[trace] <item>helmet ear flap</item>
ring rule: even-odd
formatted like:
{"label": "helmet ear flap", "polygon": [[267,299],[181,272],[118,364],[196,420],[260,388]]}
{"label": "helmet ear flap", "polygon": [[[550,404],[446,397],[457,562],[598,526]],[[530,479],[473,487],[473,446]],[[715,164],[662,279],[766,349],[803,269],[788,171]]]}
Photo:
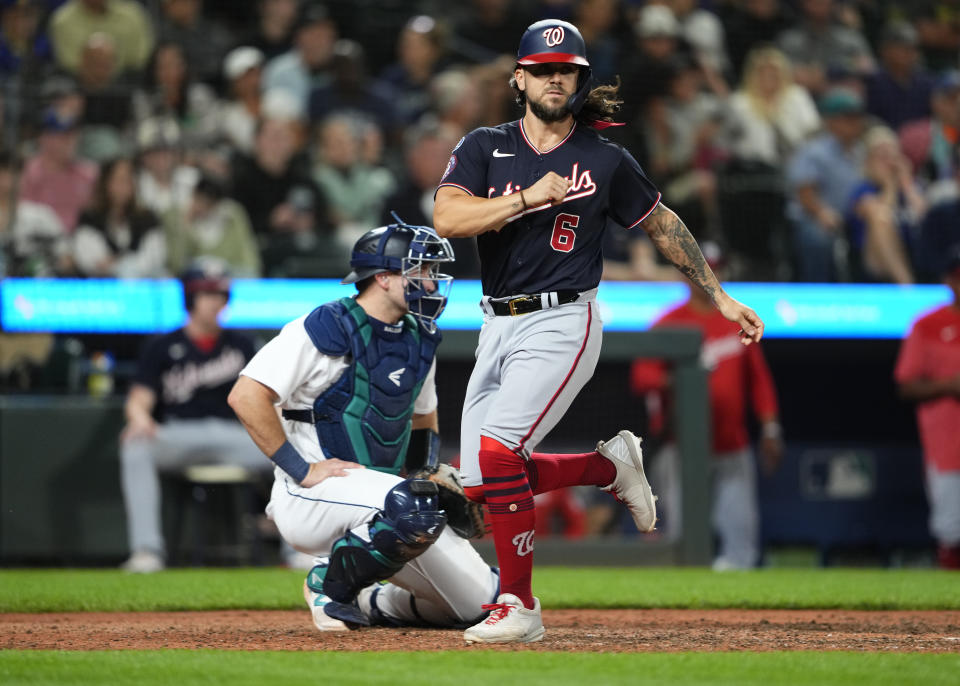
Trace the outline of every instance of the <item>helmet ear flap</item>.
{"label": "helmet ear flap", "polygon": [[586,102],[591,90],[595,87],[596,82],[591,67],[581,67],[579,79],[579,89],[568,99],[567,106],[570,112],[575,116],[579,114]]}

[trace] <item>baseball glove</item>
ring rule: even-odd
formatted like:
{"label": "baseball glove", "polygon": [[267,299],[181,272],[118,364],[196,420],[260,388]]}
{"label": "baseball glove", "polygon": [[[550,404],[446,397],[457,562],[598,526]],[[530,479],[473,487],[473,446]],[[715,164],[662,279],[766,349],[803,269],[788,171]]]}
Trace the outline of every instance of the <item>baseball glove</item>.
{"label": "baseball glove", "polygon": [[413,478],[430,480],[438,486],[440,508],[447,514],[447,524],[460,536],[467,539],[481,537],[486,533],[482,506],[466,498],[460,479],[459,472],[447,463],[424,467],[414,474]]}

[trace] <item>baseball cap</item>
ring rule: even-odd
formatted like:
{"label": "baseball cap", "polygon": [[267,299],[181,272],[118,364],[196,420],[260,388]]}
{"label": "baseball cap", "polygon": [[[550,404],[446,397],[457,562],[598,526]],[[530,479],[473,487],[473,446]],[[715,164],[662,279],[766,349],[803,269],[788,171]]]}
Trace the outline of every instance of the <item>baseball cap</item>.
{"label": "baseball cap", "polygon": [[225,77],[229,80],[233,80],[245,74],[250,70],[263,64],[264,60],[264,55],[259,49],[249,46],[242,46],[234,49],[229,52],[224,59],[223,68]]}
{"label": "baseball cap", "polygon": [[642,9],[634,28],[637,34],[642,38],[659,37],[657,36],[676,37],[680,35],[680,25],[673,12],[667,7],[660,5],[648,5]]}
{"label": "baseball cap", "polygon": [[43,114],[41,121],[41,127],[44,131],[63,132],[71,131],[75,129],[79,126],[79,122],[78,118],[67,115],[57,110],[56,108],[50,107]]}
{"label": "baseball cap", "polygon": [[947,257],[944,263],[942,271],[942,276],[945,277],[949,276],[960,277],[960,243],[957,243],[947,250]]}
{"label": "baseball cap", "polygon": [[960,90],[960,71],[954,70],[947,70],[939,75],[935,80],[933,88],[934,92],[940,92]]}
{"label": "baseball cap", "polygon": [[308,2],[301,6],[297,23],[297,28],[302,29],[314,24],[331,22],[332,20],[328,11],[325,5],[315,2]]}
{"label": "baseball cap", "polygon": [[909,23],[902,21],[898,21],[889,24],[882,30],[880,43],[897,43],[912,46],[918,45],[918,34],[915,28]]}
{"label": "baseball cap", "polygon": [[862,97],[854,91],[848,88],[833,88],[826,93],[819,101],[819,108],[822,115],[826,117],[835,116],[840,116],[852,114],[862,114],[865,109]]}

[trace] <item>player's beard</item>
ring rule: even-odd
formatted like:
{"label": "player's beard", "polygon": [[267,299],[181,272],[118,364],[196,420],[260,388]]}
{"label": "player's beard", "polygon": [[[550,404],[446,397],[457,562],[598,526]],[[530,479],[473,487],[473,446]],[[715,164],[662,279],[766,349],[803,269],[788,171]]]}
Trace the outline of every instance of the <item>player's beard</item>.
{"label": "player's beard", "polygon": [[570,113],[566,101],[561,105],[557,107],[548,107],[541,102],[537,102],[528,97],[527,100],[531,113],[545,123],[552,123],[564,120]]}

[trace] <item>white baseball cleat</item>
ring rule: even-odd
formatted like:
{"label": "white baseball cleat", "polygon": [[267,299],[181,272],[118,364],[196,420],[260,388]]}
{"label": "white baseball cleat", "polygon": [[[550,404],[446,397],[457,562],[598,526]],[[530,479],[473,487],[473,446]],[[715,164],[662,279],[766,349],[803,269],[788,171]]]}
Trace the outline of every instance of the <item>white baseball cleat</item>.
{"label": "white baseball cleat", "polygon": [[146,574],[158,572],[165,569],[165,563],[163,557],[151,551],[142,550],[134,552],[121,566],[122,570],[132,573]]}
{"label": "white baseball cleat", "polygon": [[534,609],[526,609],[520,599],[511,594],[503,593],[497,599],[497,603],[481,606],[486,610],[490,610],[489,616],[483,621],[467,629],[464,633],[465,643],[528,643],[542,640],[545,632],[539,599],[534,598]]}
{"label": "white baseball cleat", "polygon": [[324,610],[324,606],[330,602],[330,598],[320,593],[315,592],[310,588],[305,579],[303,587],[303,594],[311,613],[314,624],[319,631],[349,631],[347,625],[342,621],[333,618],[327,615]]}
{"label": "white baseball cleat", "polygon": [[597,452],[613,462],[616,468],[616,477],[610,485],[601,489],[613,494],[628,507],[638,529],[642,532],[650,532],[654,530],[657,518],[656,513],[656,497],[652,492],[643,470],[641,439],[627,430],[622,430],[613,438],[606,442],[600,441],[597,445]]}

